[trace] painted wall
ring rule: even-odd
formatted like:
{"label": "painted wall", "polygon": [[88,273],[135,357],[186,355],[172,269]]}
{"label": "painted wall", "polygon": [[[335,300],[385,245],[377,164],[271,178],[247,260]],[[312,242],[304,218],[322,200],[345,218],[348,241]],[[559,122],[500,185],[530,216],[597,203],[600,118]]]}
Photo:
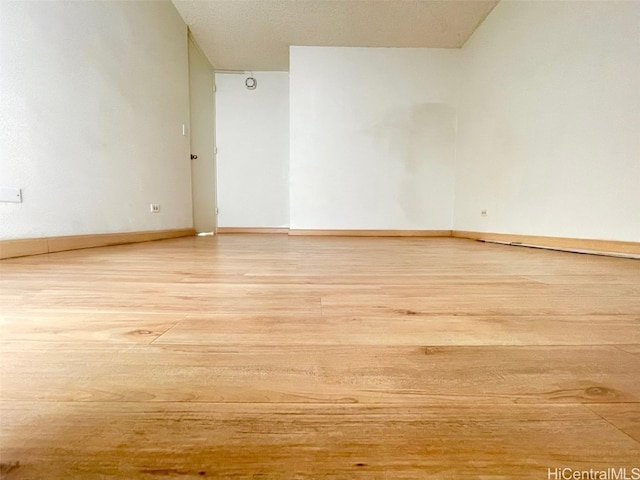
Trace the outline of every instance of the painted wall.
{"label": "painted wall", "polygon": [[453,211],[456,102],[460,50],[437,49],[347,48],[322,47],[290,47],[290,209],[291,229],[451,229]]}
{"label": "painted wall", "polygon": [[[585,238],[640,241],[640,2],[523,2],[501,1],[463,48],[463,66],[458,128],[455,215],[455,229]],[[479,215],[482,209],[488,209],[486,218]]]}
{"label": "painted wall", "polygon": [[[0,161],[0,185],[23,188],[23,204],[0,203],[0,239],[183,228],[192,226],[191,191],[188,136],[182,136],[182,123],[188,123],[187,28],[170,2],[0,2]],[[161,204],[161,214],[150,214],[150,203]]]}
{"label": "painted wall", "polygon": [[289,223],[289,77],[287,72],[252,72],[258,83],[256,90],[248,90],[244,84],[248,75],[234,74],[216,74],[216,128],[218,179],[218,204],[219,208],[218,227],[287,227]]}

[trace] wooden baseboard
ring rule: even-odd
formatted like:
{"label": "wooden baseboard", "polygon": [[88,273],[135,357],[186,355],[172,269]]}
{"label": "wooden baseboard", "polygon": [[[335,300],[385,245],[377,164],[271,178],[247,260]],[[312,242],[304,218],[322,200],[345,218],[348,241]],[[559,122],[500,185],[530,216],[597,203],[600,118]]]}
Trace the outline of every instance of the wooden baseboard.
{"label": "wooden baseboard", "polygon": [[287,234],[293,236],[331,236],[386,237],[451,237],[451,230],[351,230],[335,229],[331,230],[323,229],[292,229],[286,228],[258,227],[218,227],[217,233],[221,234],[232,233],[265,234]]}
{"label": "wooden baseboard", "polygon": [[216,232],[220,234],[231,233],[240,233],[263,234],[289,234],[289,228],[267,227],[218,227]]}
{"label": "wooden baseboard", "polygon": [[0,259],[10,258],[33,255],[44,254],[49,253],[48,246],[48,238],[36,238],[34,239],[8,240],[0,241]]}
{"label": "wooden baseboard", "polygon": [[342,236],[365,237],[451,237],[451,230],[354,230],[340,229],[336,230],[314,229],[291,229],[288,235],[297,236]]}
{"label": "wooden baseboard", "polygon": [[[286,234],[294,236],[339,236],[362,237],[452,237],[501,242],[558,249],[577,252],[614,253],[632,255],[640,255],[640,242],[538,236],[452,230],[341,230],[313,229],[309,230],[281,228],[266,228],[220,227],[217,233],[253,233]],[[196,235],[194,229],[169,230],[117,233],[11,240],[0,241],[0,259],[12,258],[71,250],[167,239]]]}
{"label": "wooden baseboard", "polygon": [[640,255],[640,242],[634,242],[605,240],[539,236],[496,233],[465,231],[453,230],[452,237],[519,244],[526,246],[536,246],[578,252],[617,253],[635,255]]}
{"label": "wooden baseboard", "polygon": [[133,232],[98,234],[27,239],[9,240],[0,241],[0,259],[42,254],[71,250],[150,241],[175,238],[195,235],[195,229],[176,229],[170,230]]}

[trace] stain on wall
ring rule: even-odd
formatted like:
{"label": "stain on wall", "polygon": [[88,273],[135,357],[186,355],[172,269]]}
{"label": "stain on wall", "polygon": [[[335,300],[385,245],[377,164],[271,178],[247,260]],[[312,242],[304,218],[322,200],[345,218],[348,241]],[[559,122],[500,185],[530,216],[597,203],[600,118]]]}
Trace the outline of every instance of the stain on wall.
{"label": "stain on wall", "polygon": [[370,135],[387,155],[387,161],[398,163],[399,167],[397,180],[398,201],[403,213],[407,220],[419,222],[424,220],[424,210],[432,208],[449,209],[451,206],[442,201],[440,195],[425,187],[435,181],[447,182],[453,171],[455,159],[455,143],[456,111],[453,106],[441,103],[424,103],[401,109],[395,109],[388,112],[382,120],[371,125]]}

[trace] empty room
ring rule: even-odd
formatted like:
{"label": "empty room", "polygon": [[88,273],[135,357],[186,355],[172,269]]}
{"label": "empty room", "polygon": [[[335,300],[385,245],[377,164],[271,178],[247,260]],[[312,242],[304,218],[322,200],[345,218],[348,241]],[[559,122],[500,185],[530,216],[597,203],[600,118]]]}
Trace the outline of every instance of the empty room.
{"label": "empty room", "polygon": [[0,10],[0,478],[12,479],[516,479],[640,480],[640,0],[270,0],[36,1],[2,0]]}

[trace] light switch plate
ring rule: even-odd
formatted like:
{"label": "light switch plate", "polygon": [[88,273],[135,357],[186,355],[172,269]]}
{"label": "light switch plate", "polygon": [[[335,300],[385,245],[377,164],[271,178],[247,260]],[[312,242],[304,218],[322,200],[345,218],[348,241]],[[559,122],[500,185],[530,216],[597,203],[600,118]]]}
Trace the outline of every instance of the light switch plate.
{"label": "light switch plate", "polygon": [[22,199],[21,188],[4,187],[0,187],[0,202],[22,203]]}

